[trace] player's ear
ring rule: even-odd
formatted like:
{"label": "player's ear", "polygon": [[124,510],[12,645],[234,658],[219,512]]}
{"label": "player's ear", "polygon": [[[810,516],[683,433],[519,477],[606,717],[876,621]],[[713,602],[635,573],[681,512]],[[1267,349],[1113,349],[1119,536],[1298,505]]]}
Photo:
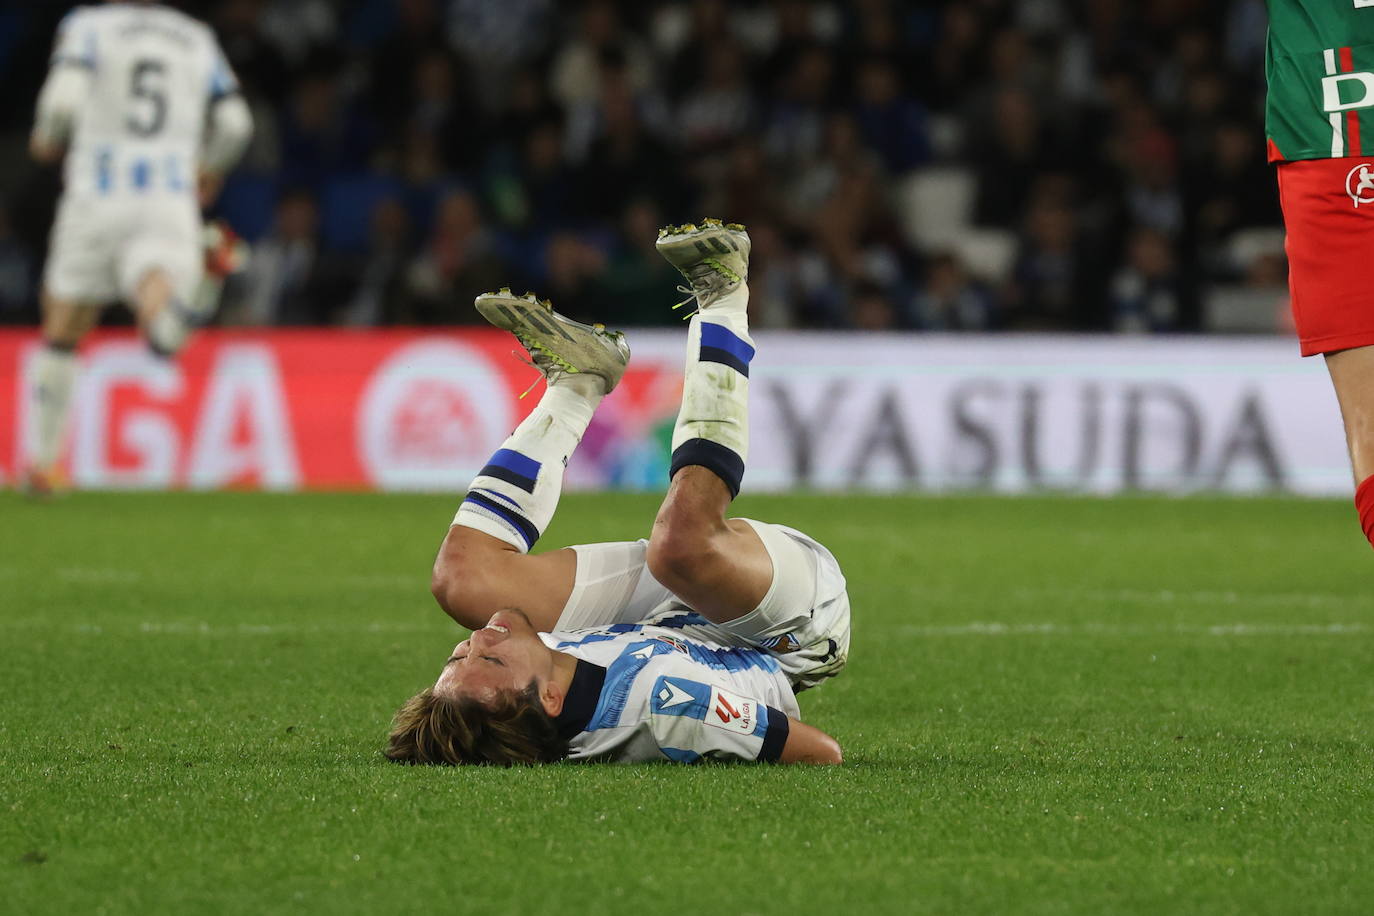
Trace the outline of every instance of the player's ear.
{"label": "player's ear", "polygon": [[563,689],[556,684],[551,677],[539,689],[539,700],[546,714],[552,718],[560,714],[564,704],[566,694]]}

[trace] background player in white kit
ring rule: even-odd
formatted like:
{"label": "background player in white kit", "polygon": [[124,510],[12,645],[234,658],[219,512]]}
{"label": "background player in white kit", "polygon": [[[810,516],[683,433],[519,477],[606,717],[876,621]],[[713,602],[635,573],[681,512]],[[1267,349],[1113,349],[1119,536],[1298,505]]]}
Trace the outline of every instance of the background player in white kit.
{"label": "background player in white kit", "polygon": [[42,297],[44,344],[33,361],[30,380],[28,489],[41,493],[52,489],[75,384],[77,343],[98,323],[100,307],[118,300],[132,308],[150,348],[161,356],[175,355],[214,302],[196,301],[205,259],[200,207],[216,195],[221,177],[238,159],[251,136],[251,118],[221,49],[208,26],[165,6],[132,1],[74,9],[60,24],[48,77],[39,97],[30,150],[38,161],[54,162],[65,153],[64,190],[53,228]]}
{"label": "background player in white kit", "polygon": [[579,442],[599,402],[618,382],[630,355],[621,335],[569,321],[530,295],[484,294],[475,302],[484,318],[515,333],[549,382],[545,395],[474,481],[436,558],[432,591],[444,610],[474,633],[454,649],[436,683],[410,700],[397,714],[386,756],[409,763],[536,763],[565,759],[695,762],[705,758],[839,764],[842,750],[831,736],[802,722],[794,694],[838,673],[848,660],[850,613],[845,581],[833,556],[815,540],[786,527],[725,516],[743,476],[747,451],[748,375],[754,352],[747,320],[749,238],[742,228],[709,221],[703,226],[671,227],[661,233],[657,248],[688,279],[700,309],[690,320],[682,407],[674,431],[670,486],[646,541],[578,546],[533,556],[528,553],[555,513],[566,461]]}

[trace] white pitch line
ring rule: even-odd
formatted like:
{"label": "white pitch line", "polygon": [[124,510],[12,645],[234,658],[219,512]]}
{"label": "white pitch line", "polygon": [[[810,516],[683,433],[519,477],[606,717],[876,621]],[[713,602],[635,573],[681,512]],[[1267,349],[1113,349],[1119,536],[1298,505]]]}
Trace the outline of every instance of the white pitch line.
{"label": "white pitch line", "polygon": [[1363,623],[1300,624],[1296,625],[1270,624],[1253,624],[1238,623],[1234,624],[1206,626],[1205,631],[1210,635],[1333,635],[1370,633],[1373,628]]}
{"label": "white pitch line", "polygon": [[1133,625],[1088,622],[1079,624],[978,622],[964,624],[946,625],[903,625],[896,628],[899,635],[917,637],[979,636],[1096,635],[1119,636],[1175,634],[1215,636],[1306,636],[1361,635],[1374,633],[1374,626],[1362,623],[1299,624],[1273,623],[1185,624]]}
{"label": "white pitch line", "polygon": [[[932,637],[1103,636],[1194,635],[1216,637],[1279,636],[1360,636],[1374,634],[1374,625],[1357,622],[1336,622],[1323,624],[1238,622],[1214,624],[1124,624],[1105,622],[1055,623],[1015,623],[992,621],[978,621],[961,624],[935,625],[906,624],[891,628],[874,628],[875,633],[928,639]],[[218,638],[252,636],[356,634],[433,634],[444,628],[444,623],[385,622],[322,624],[226,624],[203,621],[154,621],[105,623],[67,623],[39,618],[0,620],[0,630],[58,630],[80,635],[129,634]]]}
{"label": "white pitch line", "polygon": [[[139,622],[136,632],[154,635],[231,636],[312,635],[344,632],[359,633],[421,633],[434,631],[437,625],[399,622],[373,622],[365,624],[337,625],[301,624],[254,624],[244,623],[231,625],[213,624],[202,621],[185,621],[157,622]],[[101,626],[95,626],[94,631],[101,631]]]}
{"label": "white pitch line", "polygon": [[[1020,601],[1055,602],[1067,606],[1123,602],[1168,605],[1219,605],[1243,607],[1277,606],[1287,608],[1349,608],[1356,602],[1356,597],[1329,594],[1289,592],[1248,593],[1229,590],[1222,591],[1186,590],[1106,589],[1022,586],[1002,590],[998,593],[1005,598]],[[906,590],[906,594],[917,600],[927,597],[943,600],[953,598],[968,599],[968,591],[963,587],[917,584]]]}
{"label": "white pitch line", "polygon": [[429,624],[397,622],[345,623],[325,625],[315,624],[214,624],[204,621],[160,621],[96,623],[66,623],[34,618],[0,621],[0,630],[56,630],[84,636],[112,634],[131,634],[206,637],[215,638],[245,636],[322,635],[345,633],[390,634],[433,633],[445,626],[440,622]]}
{"label": "white pitch line", "polygon": [[[137,570],[114,568],[71,566],[57,569],[54,574],[59,581],[89,585],[133,585],[144,581],[144,574]],[[399,590],[412,591],[427,587],[422,575],[377,573],[342,576],[331,580],[333,585],[353,589]],[[16,569],[0,566],[0,577],[8,577],[18,574]]]}
{"label": "white pitch line", "polygon": [[1016,596],[1026,598],[1051,598],[1080,601],[1122,601],[1146,603],[1264,606],[1297,606],[1306,607],[1347,606],[1354,598],[1335,595],[1307,593],[1269,593],[1257,594],[1232,591],[1194,591],[1119,589],[1098,589],[1017,588],[1013,592]]}

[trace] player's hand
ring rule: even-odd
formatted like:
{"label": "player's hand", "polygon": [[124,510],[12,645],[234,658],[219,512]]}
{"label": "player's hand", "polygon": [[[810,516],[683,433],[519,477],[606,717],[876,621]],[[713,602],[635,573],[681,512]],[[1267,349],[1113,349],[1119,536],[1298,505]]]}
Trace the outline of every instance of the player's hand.
{"label": "player's hand", "polygon": [[59,161],[63,153],[63,145],[47,141],[36,132],[30,136],[29,150],[33,159],[43,165],[50,165]]}
{"label": "player's hand", "polygon": [[198,178],[198,194],[199,202],[202,208],[208,208],[218,197],[222,189],[224,180],[222,175],[206,172],[201,172]]}

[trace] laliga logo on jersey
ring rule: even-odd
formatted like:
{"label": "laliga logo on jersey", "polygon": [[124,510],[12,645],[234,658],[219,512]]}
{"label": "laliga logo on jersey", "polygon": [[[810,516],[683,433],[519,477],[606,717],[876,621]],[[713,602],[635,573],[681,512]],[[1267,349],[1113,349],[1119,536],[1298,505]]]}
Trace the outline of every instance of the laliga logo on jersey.
{"label": "laliga logo on jersey", "polygon": [[721,721],[725,723],[730,723],[737,719],[741,718],[742,713],[724,697],[717,696],[715,712]]}
{"label": "laliga logo on jersey", "polygon": [[1363,163],[1351,169],[1346,178],[1346,192],[1353,202],[1356,209],[1363,203],[1374,203],[1374,173],[1371,173],[1371,164]]}
{"label": "laliga logo on jersey", "polygon": [[709,703],[706,724],[723,730],[751,734],[755,727],[755,702],[713,686]]}

